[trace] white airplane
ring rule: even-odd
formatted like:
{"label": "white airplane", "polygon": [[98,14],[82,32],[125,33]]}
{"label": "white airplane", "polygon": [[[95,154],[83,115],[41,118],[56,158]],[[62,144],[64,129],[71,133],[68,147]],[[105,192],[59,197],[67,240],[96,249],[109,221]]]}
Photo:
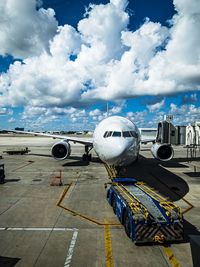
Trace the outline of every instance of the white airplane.
{"label": "white airplane", "polygon": [[60,135],[47,134],[41,133],[12,130],[12,132],[21,133],[25,133],[38,136],[44,136],[62,139],[62,141],[55,143],[51,149],[51,153],[53,157],[57,160],[63,160],[69,157],[71,153],[71,147],[70,142],[79,143],[85,146],[85,153],[83,156],[83,160],[91,160],[91,154],[88,153],[93,149],[94,149],[99,158],[105,163],[111,166],[118,167],[126,166],[132,163],[138,159],[140,148],[140,143],[154,142],[151,148],[151,151],[154,157],[162,161],[166,161],[170,160],[173,156],[173,149],[170,144],[164,144],[156,143],[154,139],[141,140],[140,132],[139,131],[135,124],[126,118],[118,116],[111,116],[101,121],[96,128],[94,132],[92,140],[88,140],[84,138],[75,137],[71,137]]}

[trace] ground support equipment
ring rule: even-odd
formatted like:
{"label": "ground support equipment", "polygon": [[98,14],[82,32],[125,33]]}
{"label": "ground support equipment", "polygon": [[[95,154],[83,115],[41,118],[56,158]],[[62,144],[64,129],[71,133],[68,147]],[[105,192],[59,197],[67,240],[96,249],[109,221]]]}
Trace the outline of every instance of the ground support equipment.
{"label": "ground support equipment", "polygon": [[163,243],[183,240],[183,217],[180,211],[180,208],[162,196],[154,189],[142,182],[138,182],[132,178],[117,178],[112,180],[111,185],[107,192],[107,198],[112,207],[114,212],[117,216],[122,224],[124,225],[126,234],[136,243],[145,243],[150,242]]}
{"label": "ground support equipment", "polygon": [[26,154],[31,151],[27,148],[29,147],[24,147],[26,148],[17,148],[9,149],[5,151],[2,152],[5,153],[6,153],[10,155],[16,155],[19,154],[17,155],[22,154],[20,155]]}

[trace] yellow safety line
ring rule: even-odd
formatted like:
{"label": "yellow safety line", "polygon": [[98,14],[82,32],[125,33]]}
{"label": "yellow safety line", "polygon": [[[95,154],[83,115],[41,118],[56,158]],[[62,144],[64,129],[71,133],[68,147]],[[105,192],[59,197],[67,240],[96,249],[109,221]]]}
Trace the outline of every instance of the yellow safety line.
{"label": "yellow safety line", "polygon": [[181,210],[181,214],[185,214],[186,213],[195,207],[187,200],[183,197],[182,200],[189,205],[189,207],[182,211]]}
{"label": "yellow safety line", "polygon": [[[73,183],[71,183],[67,186],[66,186],[59,199],[56,205],[61,208],[71,213],[76,216],[78,216],[97,225],[101,226],[105,226],[105,224],[105,223],[100,222],[97,220],[89,217],[83,214],[79,213],[76,211],[62,205],[62,202],[66,195]],[[115,226],[123,227],[122,226],[122,225],[118,223],[107,223],[106,225]]]}
{"label": "yellow safety line", "polygon": [[72,181],[68,186],[66,186],[59,199],[56,205],[59,206],[60,206],[61,203],[66,195],[68,191],[72,185]]}
{"label": "yellow safety line", "polygon": [[110,226],[106,220],[104,220],[104,238],[105,244],[106,260],[106,267],[114,267],[114,264],[112,250],[112,242],[111,237]]}
{"label": "yellow safety line", "polygon": [[[131,202],[133,202],[133,200],[126,191],[128,191],[124,187],[123,185],[120,185],[120,186],[117,184],[116,185],[129,198],[129,200],[131,200]],[[140,203],[139,200],[135,196],[132,197],[138,202]],[[121,187],[123,187],[121,188]],[[133,195],[131,194],[131,195]],[[123,189],[122,188],[123,188]],[[123,189],[124,189],[124,190]]]}
{"label": "yellow safety line", "polygon": [[181,267],[180,263],[178,261],[174,255],[172,250],[168,247],[164,247],[163,245],[162,249],[163,247],[163,250],[168,258],[170,263],[172,267]]}
{"label": "yellow safety line", "polygon": [[[145,185],[142,185],[142,186],[138,184],[136,182],[137,187],[138,187],[142,190],[144,189],[141,187],[143,187],[147,188],[147,193],[148,191],[153,192],[153,194],[157,195],[159,198],[159,199],[163,199],[161,200],[166,201],[166,198],[165,198],[161,196],[150,188]],[[156,198],[156,197],[149,193],[151,197],[158,201],[161,201],[157,199]]]}

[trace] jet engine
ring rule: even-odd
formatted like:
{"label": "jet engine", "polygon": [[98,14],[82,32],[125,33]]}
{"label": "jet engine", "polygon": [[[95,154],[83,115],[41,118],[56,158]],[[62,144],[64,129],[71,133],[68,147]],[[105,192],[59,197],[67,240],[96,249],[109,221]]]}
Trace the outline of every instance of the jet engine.
{"label": "jet engine", "polygon": [[174,154],[174,152],[172,146],[169,144],[164,144],[156,143],[152,145],[151,150],[152,155],[157,159],[163,161],[167,161],[172,159]]}
{"label": "jet engine", "polygon": [[71,147],[69,143],[65,141],[60,141],[62,142],[56,142],[58,143],[54,144],[51,150],[51,153],[53,157],[57,160],[63,160],[69,157],[71,153]]}

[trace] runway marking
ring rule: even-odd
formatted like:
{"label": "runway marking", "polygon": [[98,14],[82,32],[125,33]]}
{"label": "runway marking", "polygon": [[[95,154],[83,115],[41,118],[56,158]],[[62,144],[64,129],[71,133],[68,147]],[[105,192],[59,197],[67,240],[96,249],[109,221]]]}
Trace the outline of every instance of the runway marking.
{"label": "runway marking", "polygon": [[164,247],[164,246],[162,247],[166,255],[167,256],[172,267],[181,267],[180,263],[178,261],[175,257],[172,250],[168,247]]}
{"label": "runway marking", "polygon": [[77,212],[77,211],[70,209],[69,208],[62,205],[62,202],[72,185],[74,183],[70,183],[64,190],[59,199],[57,203],[57,206],[73,214],[73,215],[81,217],[81,218],[93,223],[100,226],[104,226],[106,225],[113,226],[122,227],[122,225],[118,223],[105,223],[104,221],[104,223],[97,220],[93,218],[91,218],[83,214]]}
{"label": "runway marking", "polygon": [[106,260],[106,267],[114,267],[113,257],[112,250],[112,242],[111,237],[110,226],[106,220],[105,219],[104,230],[104,238],[105,244]]}
{"label": "runway marking", "polygon": [[69,267],[71,262],[75,246],[78,234],[78,230],[77,230],[75,231],[74,231],[71,241],[67,256],[64,264],[64,267]]}
{"label": "runway marking", "polygon": [[19,227],[2,227],[1,229],[0,227],[0,231],[72,231],[74,232],[79,230],[76,228],[35,228]]}
{"label": "runway marking", "polygon": [[64,267],[70,267],[70,265],[72,258],[78,234],[78,229],[76,228],[36,228],[14,227],[13,228],[9,227],[0,227],[0,231],[72,231],[73,233],[73,234],[70,245],[66,259],[64,265]]}

